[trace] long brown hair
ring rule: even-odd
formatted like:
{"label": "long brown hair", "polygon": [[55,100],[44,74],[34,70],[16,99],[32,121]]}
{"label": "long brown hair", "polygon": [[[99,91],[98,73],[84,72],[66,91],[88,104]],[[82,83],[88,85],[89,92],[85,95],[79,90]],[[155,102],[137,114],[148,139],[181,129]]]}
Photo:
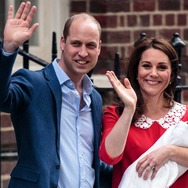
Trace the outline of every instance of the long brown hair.
{"label": "long brown hair", "polygon": [[[171,65],[171,70],[172,68],[171,75],[171,81],[167,88],[164,90],[163,94],[166,99],[167,99],[168,103],[167,108],[170,108],[174,103],[174,95],[176,87],[177,82],[178,68],[178,57],[176,51],[169,41],[163,37],[161,36],[156,36],[158,37],[143,38],[138,41],[134,47],[129,59],[128,67],[127,72],[127,77],[129,80],[137,96],[137,103],[135,113],[132,120],[133,123],[142,115],[144,110],[145,104],[140,88],[140,86],[137,79],[138,71],[138,66],[143,52],[150,48],[152,48],[160,50],[166,54],[169,58]],[[118,105],[117,109],[116,110],[118,114],[121,114],[123,110],[124,106],[124,105],[117,95],[115,95],[115,100]]]}

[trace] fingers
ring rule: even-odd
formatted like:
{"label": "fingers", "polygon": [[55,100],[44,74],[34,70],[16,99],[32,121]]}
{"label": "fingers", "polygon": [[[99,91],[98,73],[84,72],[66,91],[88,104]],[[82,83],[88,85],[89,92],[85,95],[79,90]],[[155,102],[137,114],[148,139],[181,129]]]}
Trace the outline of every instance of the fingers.
{"label": "fingers", "polygon": [[28,32],[31,36],[33,32],[34,34],[34,32],[37,28],[39,25],[40,24],[36,23],[32,25],[32,26],[28,31]]}
{"label": "fingers", "polygon": [[129,80],[127,79],[129,78],[125,78],[124,81],[124,83],[125,87],[129,89],[132,88]]}
{"label": "fingers", "polygon": [[138,163],[136,167],[136,171],[138,172],[138,176],[141,177],[143,177],[144,180],[146,180],[150,177],[151,180],[154,178],[158,170],[157,166],[151,162],[149,164],[147,161],[146,159],[146,161],[138,162]]}
{"label": "fingers", "polygon": [[35,31],[39,24],[37,23],[33,24],[31,28],[29,28],[29,26],[33,20],[34,16],[36,12],[36,6],[32,6],[31,8],[31,4],[30,1],[25,2],[27,3],[23,2],[21,3],[19,8],[18,9],[18,10],[15,15],[16,20],[17,19],[20,19],[27,22],[24,23],[27,23],[28,29],[28,33],[30,37],[34,31]]}
{"label": "fingers", "polygon": [[[111,84],[114,88],[114,89],[120,87],[118,86],[123,86],[123,85],[116,76],[114,72],[112,71],[107,71],[106,75],[108,78]],[[124,84],[125,88],[130,89],[132,89],[130,82],[127,77],[126,79],[125,77],[124,82]]]}
{"label": "fingers", "polygon": [[21,3],[17,11],[16,12],[15,16],[13,16],[13,8],[12,4],[9,8],[8,13],[8,19],[5,26],[4,31],[4,50],[6,50],[6,52],[13,52],[20,46],[18,45],[22,45],[24,41],[29,40],[32,36],[39,24],[37,23],[36,23],[31,26],[30,26],[36,12],[36,7],[34,6],[31,7],[31,4],[28,0],[26,3],[24,2]]}
{"label": "fingers", "polygon": [[29,1],[27,2],[26,3],[23,10],[22,14],[20,16],[22,17],[19,17],[23,20],[27,20],[25,19],[27,18],[30,11],[31,3]]}
{"label": "fingers", "polygon": [[[31,24],[32,21],[36,11],[36,6],[32,6],[31,8],[31,4],[28,0],[26,3],[24,2],[21,3],[15,15],[16,20],[17,19],[21,19],[24,20],[28,22],[28,24]],[[10,15],[12,15],[11,11],[10,10]]]}
{"label": "fingers", "polygon": [[[26,16],[25,20],[26,19],[26,20],[30,25],[32,21],[36,12],[36,6],[34,6],[32,7],[30,12],[27,12],[27,14],[24,15],[23,17],[25,17]],[[28,9],[28,10],[30,10]],[[28,13],[29,13],[29,14]],[[28,16],[27,16],[28,15]]]}
{"label": "fingers", "polygon": [[12,19],[13,13],[13,6],[11,4],[8,11],[8,19]]}
{"label": "fingers", "polygon": [[130,107],[131,109],[135,109],[136,101],[137,101],[137,97],[128,79],[129,78],[125,78],[124,80],[124,84],[123,85],[119,79],[118,79],[113,71],[107,71],[106,75],[108,78],[112,86],[116,92],[117,94],[125,105],[126,107]]}
{"label": "fingers", "polygon": [[144,161],[144,158],[138,162],[136,166],[136,171],[138,172],[138,176],[141,177],[144,171],[147,170],[149,171],[150,169],[148,165],[148,163],[145,159]]}
{"label": "fingers", "polygon": [[106,76],[108,77],[109,81],[115,84],[119,85],[120,83],[120,82],[117,78],[114,72],[112,71],[107,71]]}
{"label": "fingers", "polygon": [[26,2],[22,2],[19,7],[15,15],[16,20],[17,19],[20,19],[25,8],[25,7],[27,3],[27,8],[29,3],[30,2],[24,3]]}
{"label": "fingers", "polygon": [[115,90],[119,88],[118,87],[122,86],[122,84],[116,76],[114,72],[112,71],[107,71],[106,75],[108,78],[112,86]]}
{"label": "fingers", "polygon": [[157,173],[159,169],[154,165],[151,170],[152,170],[151,180],[154,179],[154,178]]}

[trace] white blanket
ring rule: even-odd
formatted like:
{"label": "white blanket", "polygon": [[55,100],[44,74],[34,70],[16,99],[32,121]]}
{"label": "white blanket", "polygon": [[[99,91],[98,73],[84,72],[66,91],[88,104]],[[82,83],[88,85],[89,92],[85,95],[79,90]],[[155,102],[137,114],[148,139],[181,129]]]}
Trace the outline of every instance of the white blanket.
{"label": "white blanket", "polygon": [[130,165],[124,173],[120,183],[119,188],[169,188],[182,174],[186,172],[188,168],[180,165],[173,161],[169,161],[163,166],[159,169],[154,179],[152,180],[149,178],[146,180],[143,179],[143,177],[138,177],[138,173],[136,171],[136,165],[139,159],[140,159],[152,151],[165,145],[169,144],[173,144],[178,146],[187,147],[188,147],[188,124],[184,122],[180,122],[180,123],[171,127],[167,129],[163,135],[156,141],[156,143],[143,154],[133,163]]}

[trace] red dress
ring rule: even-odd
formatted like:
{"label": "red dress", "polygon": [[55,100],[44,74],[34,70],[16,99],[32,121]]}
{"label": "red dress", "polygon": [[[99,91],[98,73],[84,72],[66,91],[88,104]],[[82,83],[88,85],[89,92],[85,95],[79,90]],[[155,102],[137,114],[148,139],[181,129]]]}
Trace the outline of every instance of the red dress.
{"label": "red dress", "polygon": [[[120,182],[124,172],[127,168],[130,165],[154,144],[158,139],[165,131],[169,127],[176,124],[180,121],[188,121],[188,105],[178,104],[180,103],[175,103],[173,107],[169,111],[165,117],[155,121],[155,120],[148,118],[143,115],[135,124],[131,125],[128,136],[125,148],[123,153],[119,156],[115,158],[111,158],[106,152],[104,144],[105,139],[117,121],[119,117],[115,111],[116,106],[110,106],[105,110],[103,118],[103,125],[102,140],[101,145],[99,151],[100,158],[105,162],[110,165],[114,165],[113,174],[112,184],[112,188],[117,188]],[[188,172],[187,170],[170,188],[188,188]]]}

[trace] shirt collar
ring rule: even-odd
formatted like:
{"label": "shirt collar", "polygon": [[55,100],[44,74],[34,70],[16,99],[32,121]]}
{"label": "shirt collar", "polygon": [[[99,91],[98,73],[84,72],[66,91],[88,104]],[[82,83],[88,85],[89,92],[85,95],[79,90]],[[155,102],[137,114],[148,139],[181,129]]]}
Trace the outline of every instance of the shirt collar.
{"label": "shirt collar", "polygon": [[[59,81],[60,85],[62,85],[66,83],[66,82],[69,83],[71,82],[72,83],[71,79],[68,76],[58,64],[59,60],[57,57],[52,63],[53,66],[57,77]],[[92,91],[93,87],[93,84],[91,80],[88,76],[89,75],[85,75],[83,79],[83,95],[87,94],[90,95]]]}

